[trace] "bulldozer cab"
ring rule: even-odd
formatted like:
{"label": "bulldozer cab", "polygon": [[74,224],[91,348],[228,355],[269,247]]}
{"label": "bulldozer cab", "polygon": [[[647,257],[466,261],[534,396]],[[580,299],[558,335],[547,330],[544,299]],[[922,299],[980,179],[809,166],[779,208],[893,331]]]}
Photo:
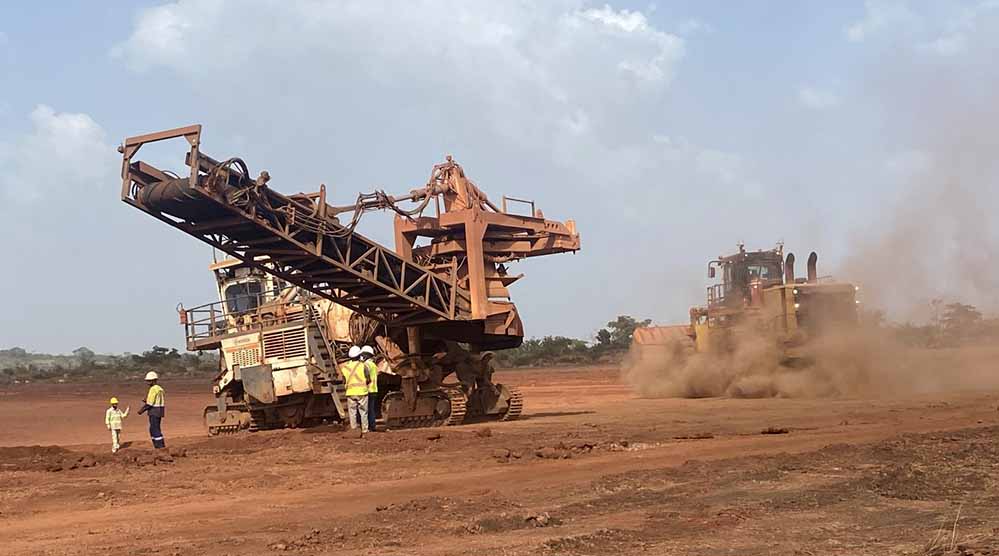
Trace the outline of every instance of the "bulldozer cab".
{"label": "bulldozer cab", "polygon": [[722,282],[708,287],[708,306],[737,308],[748,305],[754,305],[754,290],[758,292],[770,287],[783,284],[783,250],[781,245],[774,249],[748,252],[741,243],[737,254],[724,256],[710,262],[708,274],[709,278],[715,278],[717,274],[716,269],[720,269],[722,274]]}

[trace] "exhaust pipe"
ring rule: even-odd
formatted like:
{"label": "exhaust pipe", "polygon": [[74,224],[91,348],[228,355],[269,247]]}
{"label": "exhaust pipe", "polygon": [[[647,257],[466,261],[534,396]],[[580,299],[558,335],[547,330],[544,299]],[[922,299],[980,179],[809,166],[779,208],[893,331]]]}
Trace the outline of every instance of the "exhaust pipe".
{"label": "exhaust pipe", "polygon": [[795,257],[793,253],[788,253],[785,261],[784,268],[784,284],[793,284],[795,279],[794,271],[794,267]]}
{"label": "exhaust pipe", "polygon": [[813,251],[809,256],[807,263],[807,280],[809,283],[813,283],[817,282],[817,253]]}

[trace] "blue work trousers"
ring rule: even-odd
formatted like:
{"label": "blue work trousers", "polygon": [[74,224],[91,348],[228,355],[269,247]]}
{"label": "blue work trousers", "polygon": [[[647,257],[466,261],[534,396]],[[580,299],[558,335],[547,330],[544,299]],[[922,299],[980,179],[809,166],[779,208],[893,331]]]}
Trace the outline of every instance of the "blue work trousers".
{"label": "blue work trousers", "polygon": [[162,417],[153,415],[151,411],[148,416],[149,422],[149,431],[153,446],[158,449],[165,448],[165,442],[163,434],[161,430],[161,425]]}
{"label": "blue work trousers", "polygon": [[380,409],[378,401],[378,393],[369,393],[368,398],[368,412],[369,430],[374,432],[376,425],[376,420],[380,413]]}

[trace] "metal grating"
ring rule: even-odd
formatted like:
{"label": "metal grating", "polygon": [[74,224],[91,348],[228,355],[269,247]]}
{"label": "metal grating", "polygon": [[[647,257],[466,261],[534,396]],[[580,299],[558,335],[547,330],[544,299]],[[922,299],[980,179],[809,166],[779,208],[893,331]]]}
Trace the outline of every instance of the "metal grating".
{"label": "metal grating", "polygon": [[259,365],[261,360],[259,347],[255,347],[251,348],[248,348],[236,350],[233,354],[233,358],[234,364],[242,368]]}
{"label": "metal grating", "polygon": [[264,359],[286,359],[299,358],[307,356],[307,343],[305,329],[301,327],[296,327],[267,333],[263,333]]}

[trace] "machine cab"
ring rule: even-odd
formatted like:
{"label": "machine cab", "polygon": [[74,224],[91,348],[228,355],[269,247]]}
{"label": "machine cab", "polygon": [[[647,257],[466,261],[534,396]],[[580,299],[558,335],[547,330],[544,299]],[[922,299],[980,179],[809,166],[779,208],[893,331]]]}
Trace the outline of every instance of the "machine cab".
{"label": "machine cab", "polygon": [[255,311],[261,306],[276,299],[283,288],[282,281],[270,275],[259,269],[252,267],[237,259],[225,259],[209,266],[216,278],[218,296],[226,318],[232,326],[239,317]]}
{"label": "machine cab", "polygon": [[747,252],[743,244],[739,244],[739,252],[733,255],[721,257],[709,263],[708,276],[713,279],[717,276],[716,269],[720,268],[722,273],[722,282],[708,287],[708,306],[738,308],[745,306],[754,306],[758,304],[760,293],[766,288],[783,284],[783,248],[779,244],[775,249]]}

